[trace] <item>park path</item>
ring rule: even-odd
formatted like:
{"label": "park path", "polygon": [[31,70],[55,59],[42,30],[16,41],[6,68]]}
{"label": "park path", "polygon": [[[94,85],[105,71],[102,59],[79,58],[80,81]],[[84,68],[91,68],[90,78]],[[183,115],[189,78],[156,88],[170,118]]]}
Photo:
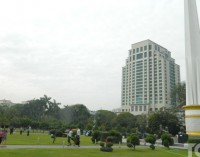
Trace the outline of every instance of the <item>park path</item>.
{"label": "park path", "polygon": [[[91,149],[89,148],[97,149],[101,147],[97,145],[95,147],[94,145],[88,146],[83,146],[85,145],[78,147],[79,146],[75,146],[59,145],[0,145],[0,150],[3,149],[58,149],[62,148],[69,149]],[[170,146],[170,148],[179,149],[187,149],[189,148],[178,145],[174,145],[176,146]],[[122,145],[124,146],[118,145],[114,145],[113,148],[127,148],[129,147]],[[148,143],[146,146],[142,145],[136,146],[142,148],[149,147]],[[154,145],[157,147],[164,147],[161,145]]]}
{"label": "park path", "polygon": [[[26,148],[33,149],[37,149],[41,148],[44,149],[42,148],[47,149],[63,148],[70,149],[83,149],[96,148],[100,148],[100,146],[79,146],[81,147],[75,146],[59,145],[0,145],[0,149],[25,149],[23,148],[28,149]],[[113,148],[127,148],[127,146],[113,146]]]}

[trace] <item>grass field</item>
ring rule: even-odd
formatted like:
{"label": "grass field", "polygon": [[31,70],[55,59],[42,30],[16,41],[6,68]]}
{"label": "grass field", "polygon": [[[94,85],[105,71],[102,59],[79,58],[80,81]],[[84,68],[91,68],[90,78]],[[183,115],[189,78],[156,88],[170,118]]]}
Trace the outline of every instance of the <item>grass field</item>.
{"label": "grass field", "polygon": [[[55,142],[53,143],[52,144],[53,140],[48,133],[32,133],[32,131],[28,137],[25,132],[21,136],[18,132],[14,132],[14,134],[12,135],[8,134],[7,137],[6,144],[9,145],[62,145],[63,143],[67,144],[67,137],[57,137]],[[91,141],[91,137],[83,136],[81,136],[81,144],[84,145],[93,145],[93,143]]]}
{"label": "grass field", "polygon": [[[85,149],[79,148],[71,148],[73,149],[68,148],[58,149],[59,148],[47,149],[38,148],[36,149],[6,149],[0,148],[0,155],[4,157],[23,157],[21,156],[28,157],[45,157],[43,156],[53,157],[57,156],[58,157],[74,157],[72,156],[81,157],[131,157],[135,156],[136,157],[187,157],[187,150],[172,149],[168,149],[157,147],[156,146],[156,150],[152,150],[148,147],[141,148],[137,147],[136,148],[135,152],[128,148],[114,148],[113,152],[111,153],[105,152],[101,152],[99,149],[95,148],[89,148]],[[6,143],[3,144],[8,145],[58,145],[62,145],[63,143],[67,144],[67,137],[57,137],[55,143],[52,143],[53,140],[47,132],[45,133],[35,133],[31,132],[29,137],[24,133],[20,136],[18,132],[16,132],[12,135],[7,134],[7,139]],[[96,145],[91,142],[91,137],[83,136],[81,136],[81,146],[92,146]],[[197,157],[194,154],[193,157]],[[99,144],[95,144],[98,145],[99,147]]]}
{"label": "grass field", "polygon": [[28,157],[46,157],[44,156],[51,157],[56,157],[54,156],[61,157],[134,157],[132,156],[139,157],[187,157],[187,151],[185,150],[169,149],[171,150],[164,149],[159,148],[155,150],[138,148],[137,150],[133,151],[130,149],[122,149],[118,148],[113,150],[113,152],[102,152],[98,149],[85,149],[77,148],[75,149],[16,149],[12,150],[6,149],[0,149],[0,152],[1,156],[6,157],[23,157],[21,156]]}

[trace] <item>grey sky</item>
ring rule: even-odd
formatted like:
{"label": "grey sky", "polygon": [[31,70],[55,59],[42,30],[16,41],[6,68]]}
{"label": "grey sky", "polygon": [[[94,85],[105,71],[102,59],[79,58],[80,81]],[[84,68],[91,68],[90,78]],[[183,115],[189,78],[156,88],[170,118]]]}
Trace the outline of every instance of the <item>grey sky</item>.
{"label": "grey sky", "polygon": [[181,67],[181,78],[185,81],[184,23],[183,0],[5,0],[1,0],[0,5],[0,99],[8,99],[14,102],[19,102],[41,97],[45,94],[62,103],[62,105],[69,105],[79,103],[86,105],[91,110],[106,109],[110,110],[114,108],[120,107],[121,95],[121,69],[125,64],[125,60],[128,55],[128,51],[133,43],[143,40],[149,39],[163,46],[172,52],[172,56]]}

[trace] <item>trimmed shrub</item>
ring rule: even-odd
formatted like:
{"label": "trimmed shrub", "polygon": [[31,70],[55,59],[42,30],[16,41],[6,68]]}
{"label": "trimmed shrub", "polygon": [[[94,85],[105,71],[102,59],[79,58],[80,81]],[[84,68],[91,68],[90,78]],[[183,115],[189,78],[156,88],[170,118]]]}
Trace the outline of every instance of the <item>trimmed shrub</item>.
{"label": "trimmed shrub", "polygon": [[127,142],[127,146],[130,148],[134,148],[135,151],[135,146],[140,144],[139,137],[137,133],[132,133],[129,137],[128,135]]}
{"label": "trimmed shrub", "polygon": [[105,146],[105,143],[104,142],[100,142],[100,146],[103,147]]}
{"label": "trimmed shrub", "polygon": [[[171,134],[164,134],[161,136],[163,146],[164,144],[164,140],[168,140],[169,146],[174,145],[174,141],[171,137]],[[166,143],[166,142],[165,141],[165,143]]]}
{"label": "trimmed shrub", "polygon": [[100,141],[100,137],[101,135],[100,131],[96,130],[92,133],[92,138],[91,139],[94,144],[96,139],[96,142]]}
{"label": "trimmed shrub", "polygon": [[150,147],[152,150],[155,150],[155,146],[151,144]]}
{"label": "trimmed shrub", "polygon": [[156,139],[156,137],[154,135],[150,134],[145,138],[145,140],[146,142],[151,144],[150,147],[153,151],[155,148],[154,143],[155,145]]}
{"label": "trimmed shrub", "polygon": [[109,136],[112,136],[113,137],[113,141],[111,142],[116,143],[122,142],[122,135],[120,134],[121,133],[115,130],[111,130],[110,132],[109,130]]}
{"label": "trimmed shrub", "polygon": [[49,134],[52,135],[52,134],[57,137],[65,137],[68,135],[64,134],[65,130],[66,129],[62,128],[60,129],[53,129],[49,131]]}
{"label": "trimmed shrub", "polygon": [[108,152],[112,152],[113,150],[112,146],[114,145],[110,142],[107,143],[101,142],[100,145],[101,146],[100,151]]}
{"label": "trimmed shrub", "polygon": [[101,132],[97,130],[95,130],[92,135],[92,138],[91,139],[94,144],[95,142],[95,138],[97,143],[99,141],[107,142],[118,143],[122,141],[122,137],[119,132],[118,132],[114,130],[112,130],[108,132]]}
{"label": "trimmed shrub", "polygon": [[134,146],[130,143],[127,143],[127,146],[130,148]]}
{"label": "trimmed shrub", "polygon": [[168,148],[169,148],[169,141],[166,139],[163,140],[163,145]]}
{"label": "trimmed shrub", "polygon": [[198,138],[189,138],[188,141],[188,143],[200,143],[200,139]]}
{"label": "trimmed shrub", "polygon": [[106,148],[107,147],[111,148],[113,145],[113,143],[109,142],[107,142],[106,144]]}
{"label": "trimmed shrub", "polygon": [[100,151],[107,152],[112,152],[113,150],[113,148],[109,147],[102,147],[101,146]]}

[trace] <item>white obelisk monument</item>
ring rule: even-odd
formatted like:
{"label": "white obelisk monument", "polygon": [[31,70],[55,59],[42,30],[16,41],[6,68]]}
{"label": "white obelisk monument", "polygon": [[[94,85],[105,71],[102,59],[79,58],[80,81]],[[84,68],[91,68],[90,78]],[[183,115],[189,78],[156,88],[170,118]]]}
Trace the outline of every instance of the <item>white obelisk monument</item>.
{"label": "white obelisk monument", "polygon": [[185,0],[185,38],[186,70],[186,106],[184,106],[185,112],[186,131],[189,136],[198,137],[200,137],[200,33],[198,17],[197,11],[196,0]]}

